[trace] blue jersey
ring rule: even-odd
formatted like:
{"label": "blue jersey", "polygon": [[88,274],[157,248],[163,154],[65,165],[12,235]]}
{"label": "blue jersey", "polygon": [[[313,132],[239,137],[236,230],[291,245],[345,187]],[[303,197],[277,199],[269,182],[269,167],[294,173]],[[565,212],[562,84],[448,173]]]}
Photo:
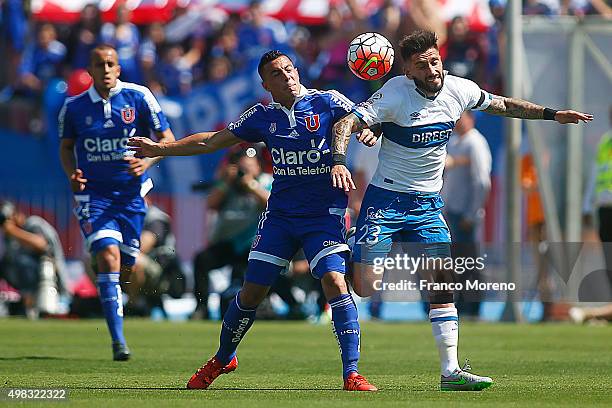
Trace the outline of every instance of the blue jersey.
{"label": "blue jersey", "polygon": [[88,180],[87,188],[92,188],[99,194],[119,199],[123,196],[128,199],[141,194],[141,187],[148,185],[150,190],[151,183],[146,173],[137,178],[128,173],[129,164],[125,159],[128,138],[132,136],[149,136],[151,131],[161,132],[168,129],[169,125],[158,103],[148,88],[134,84],[118,81],[116,87],[112,89],[108,100],[102,99],[93,86],[78,96],[67,98],[59,116],[59,138],[75,139],[75,152],[77,160],[77,168],[81,169]]}
{"label": "blue jersey", "polygon": [[234,135],[248,142],[264,142],[272,155],[274,179],[268,205],[268,210],[288,215],[309,216],[326,214],[347,208],[347,196],[342,189],[333,187],[330,175],[332,164],[332,125],[352,109],[353,103],[343,95],[335,91],[306,90],[303,86],[292,107],[288,109],[277,103],[267,105],[257,104],[243,113],[238,120],[229,124],[228,128]]}

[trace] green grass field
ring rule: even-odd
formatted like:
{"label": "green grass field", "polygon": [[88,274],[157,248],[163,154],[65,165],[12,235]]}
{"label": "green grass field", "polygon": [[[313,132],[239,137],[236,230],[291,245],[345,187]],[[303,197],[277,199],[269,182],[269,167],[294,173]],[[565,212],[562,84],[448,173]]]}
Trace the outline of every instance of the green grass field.
{"label": "green grass field", "polygon": [[70,406],[181,406],[194,405],[216,407],[326,407],[447,406],[611,406],[612,402],[612,327],[551,325],[461,324],[460,360],[469,357],[475,372],[490,376],[496,381],[490,389],[477,393],[439,392],[437,354],[428,324],[366,323],[362,325],[362,357],[359,370],[381,389],[376,393],[350,393],[341,391],[340,364],[337,345],[329,327],[297,323],[257,322],[241,346],[239,354],[240,366],[236,372],[220,377],[209,390],[184,390],[186,381],[197,367],[215,351],[218,339],[219,322],[160,323],[131,319],[126,322],[126,333],[134,358],[126,363],[112,362],[106,326],[103,321],[30,321],[6,319],[0,321],[0,379],[5,387],[68,388]]}

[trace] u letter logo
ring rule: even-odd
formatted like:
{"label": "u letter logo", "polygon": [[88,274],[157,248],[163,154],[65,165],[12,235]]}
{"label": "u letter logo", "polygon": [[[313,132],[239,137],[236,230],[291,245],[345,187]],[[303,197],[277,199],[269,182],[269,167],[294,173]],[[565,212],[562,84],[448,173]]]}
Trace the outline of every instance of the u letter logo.
{"label": "u letter logo", "polygon": [[310,132],[314,132],[318,130],[320,126],[320,121],[319,114],[315,114],[315,115],[305,117],[305,123],[307,128]]}

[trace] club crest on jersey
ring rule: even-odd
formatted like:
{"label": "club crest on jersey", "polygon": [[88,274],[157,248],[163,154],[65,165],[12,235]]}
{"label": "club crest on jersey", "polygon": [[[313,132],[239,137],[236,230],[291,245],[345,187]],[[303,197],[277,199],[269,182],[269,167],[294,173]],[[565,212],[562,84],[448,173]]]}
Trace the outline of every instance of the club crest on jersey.
{"label": "club crest on jersey", "polygon": [[127,106],[121,109],[121,116],[124,123],[127,124],[133,123],[135,119],[135,111],[134,107],[131,107]]}
{"label": "club crest on jersey", "polygon": [[320,119],[319,114],[314,114],[316,115],[307,116],[305,117],[305,121],[307,129],[311,132],[313,132],[317,131],[320,127]]}
{"label": "club crest on jersey", "polygon": [[272,134],[276,132],[276,123],[275,122],[271,123],[271,124],[269,128],[270,133],[272,133]]}

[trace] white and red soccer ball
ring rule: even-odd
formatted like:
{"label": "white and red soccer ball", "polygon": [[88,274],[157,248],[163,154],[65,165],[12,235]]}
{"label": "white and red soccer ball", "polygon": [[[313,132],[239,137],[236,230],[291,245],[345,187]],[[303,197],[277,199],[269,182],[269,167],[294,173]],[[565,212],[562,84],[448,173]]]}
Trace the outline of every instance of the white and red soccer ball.
{"label": "white and red soccer ball", "polygon": [[358,77],[365,80],[376,80],[381,78],[389,72],[392,66],[394,59],[394,49],[390,42],[383,36],[377,33],[370,32],[361,34],[351,41],[348,51],[347,60],[348,65],[352,72]]}

